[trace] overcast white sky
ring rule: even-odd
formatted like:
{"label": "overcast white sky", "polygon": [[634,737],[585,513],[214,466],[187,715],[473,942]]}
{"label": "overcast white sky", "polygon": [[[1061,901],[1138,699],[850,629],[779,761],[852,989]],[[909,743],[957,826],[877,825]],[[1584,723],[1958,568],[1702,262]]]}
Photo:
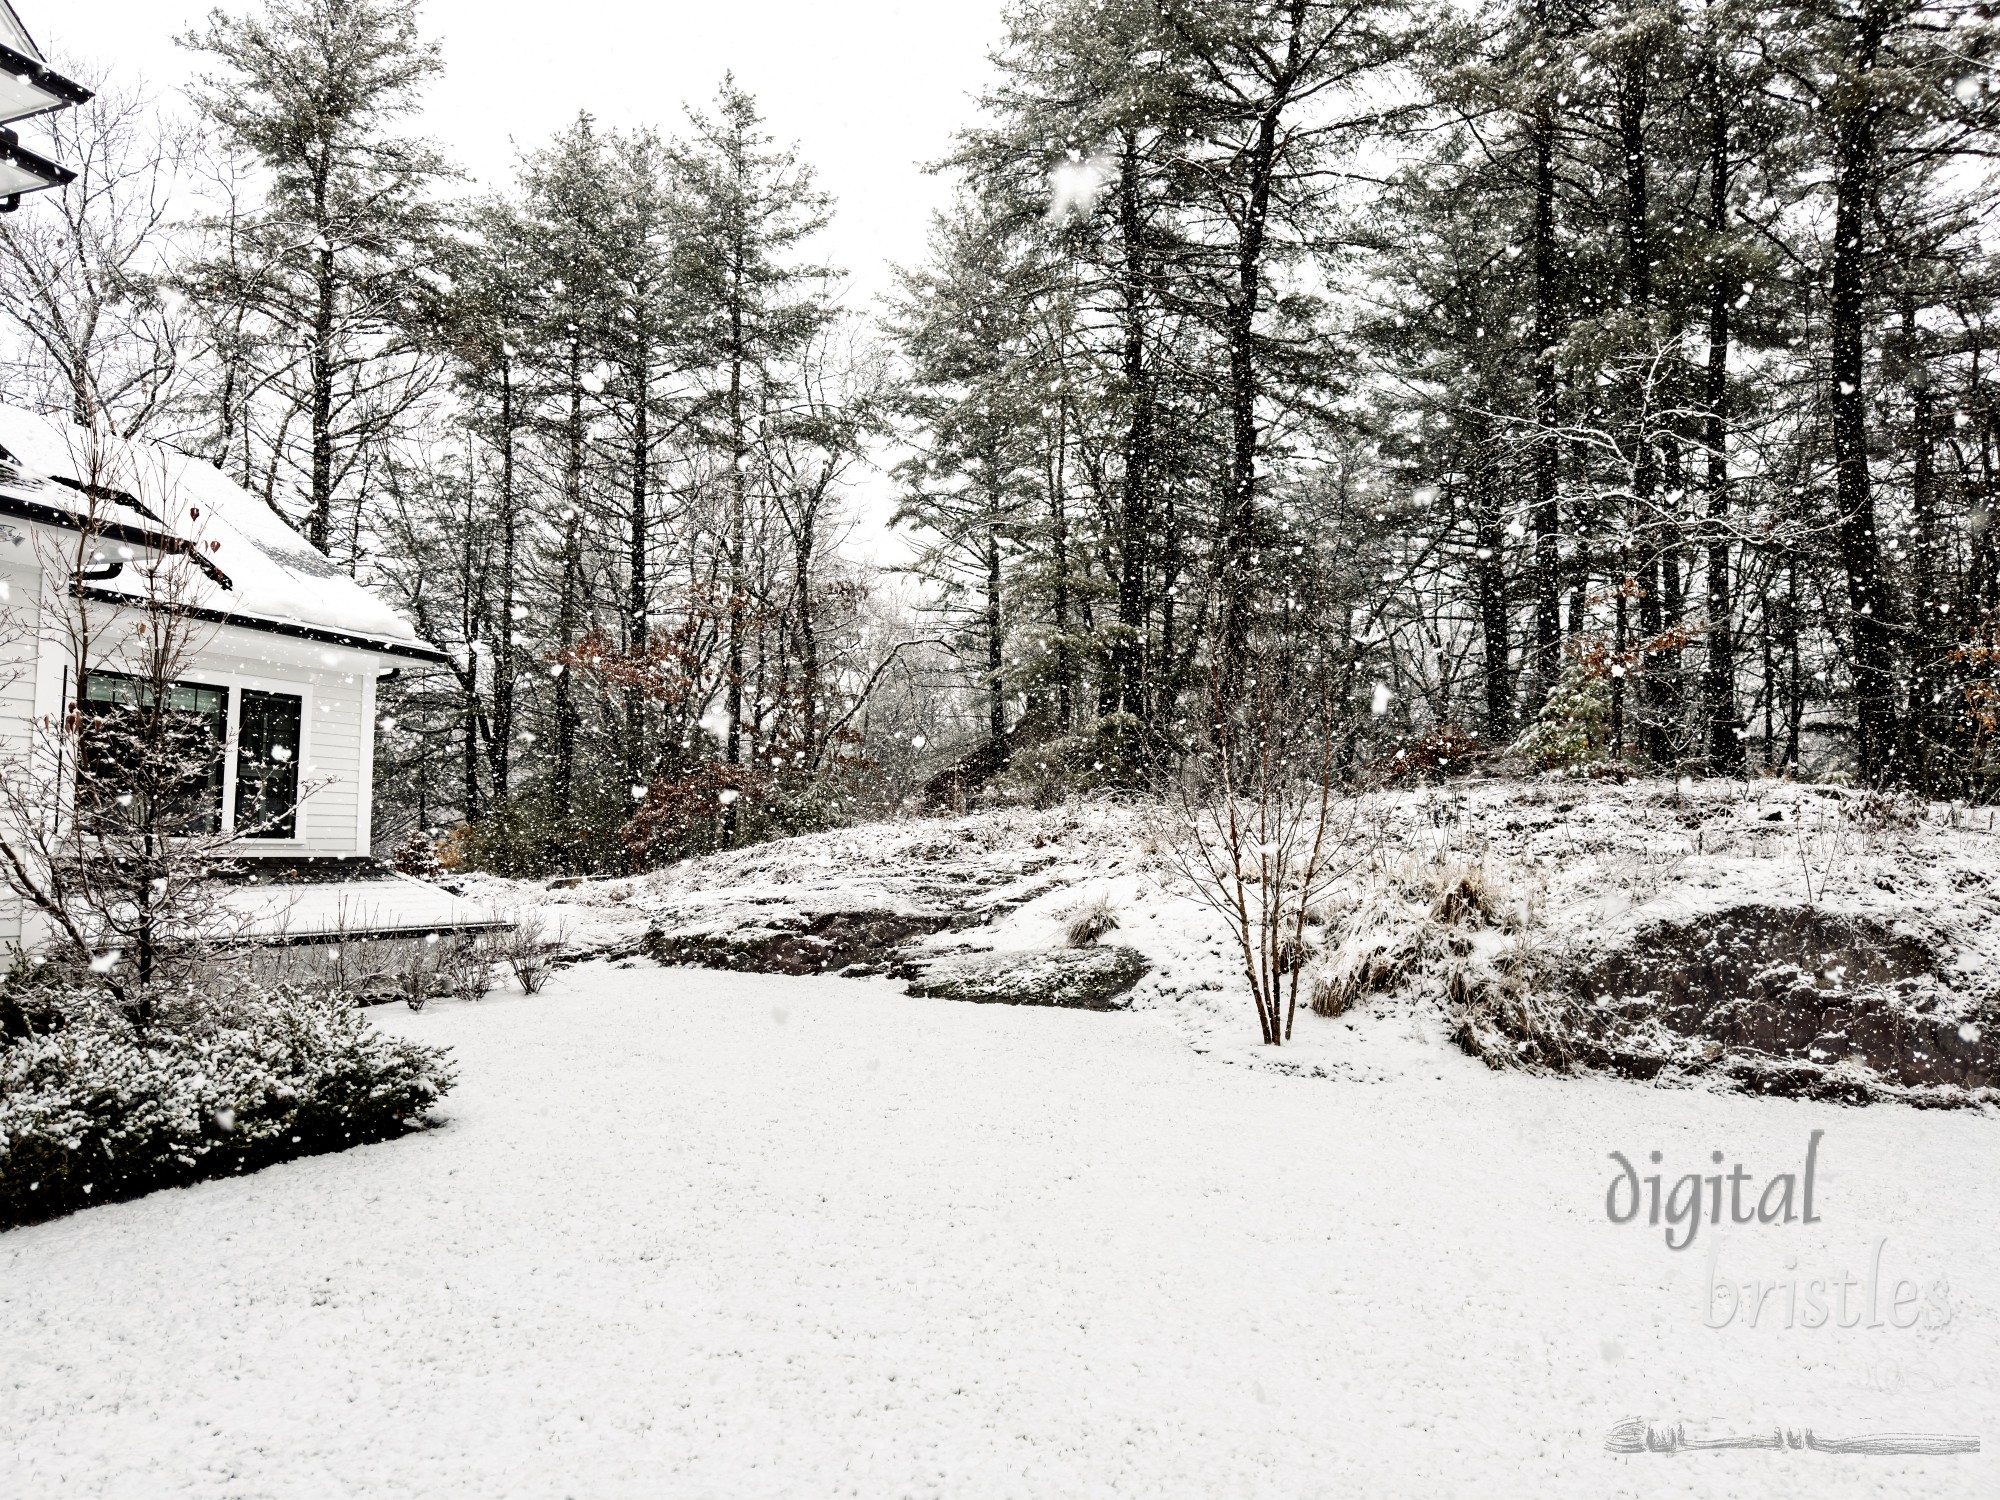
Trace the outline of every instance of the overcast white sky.
{"label": "overcast white sky", "polygon": [[[988,76],[986,53],[999,39],[1002,0],[651,0],[561,0],[537,6],[514,0],[427,0],[420,11],[427,35],[443,39],[446,67],[421,125],[478,178],[496,184],[507,177],[517,146],[533,145],[586,107],[608,124],[679,127],[684,103],[704,104],[728,69],[758,98],[775,135],[797,141],[839,206],[819,254],[850,272],[855,293],[865,298],[885,286],[884,264],[918,259],[928,213],[941,203],[942,185],[918,165],[943,153]],[[202,0],[14,0],[25,23],[45,49],[90,56],[169,89],[187,82],[191,58],[172,41],[212,8]],[[225,10],[247,11],[249,0],[226,0]]]}

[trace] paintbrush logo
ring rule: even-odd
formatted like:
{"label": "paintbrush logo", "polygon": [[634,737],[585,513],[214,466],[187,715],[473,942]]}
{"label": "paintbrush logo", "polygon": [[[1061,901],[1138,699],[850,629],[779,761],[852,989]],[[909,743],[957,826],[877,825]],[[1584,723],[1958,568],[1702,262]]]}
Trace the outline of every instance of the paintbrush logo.
{"label": "paintbrush logo", "polygon": [[1937,1456],[1981,1452],[1981,1439],[1972,1436],[1922,1433],[1891,1433],[1838,1437],[1818,1433],[1814,1429],[1779,1426],[1749,1431],[1727,1431],[1712,1423],[1654,1423],[1635,1416],[1616,1423],[1605,1439],[1605,1450],[1621,1454],[1732,1450],[1803,1451],[1853,1455],[1908,1455]]}

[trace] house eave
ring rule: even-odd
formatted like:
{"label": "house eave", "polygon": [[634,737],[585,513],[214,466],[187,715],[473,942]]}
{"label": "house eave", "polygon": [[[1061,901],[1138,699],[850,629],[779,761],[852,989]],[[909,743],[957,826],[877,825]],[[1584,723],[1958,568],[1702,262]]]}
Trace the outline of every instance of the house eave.
{"label": "house eave", "polygon": [[[0,490],[0,515],[186,557],[224,590],[234,590],[234,582],[195,545],[162,529],[112,519],[85,517],[69,509]],[[176,611],[201,621],[438,665],[449,664],[449,656],[425,642],[395,640],[236,611],[176,604]],[[146,601],[118,591],[74,582],[71,589],[76,596],[108,604],[142,606]]]}
{"label": "house eave", "polygon": [[[450,657],[429,643],[390,640],[289,621],[200,606],[179,604],[170,606],[176,613],[207,623],[240,628],[278,636],[441,665],[449,663]],[[78,597],[113,605],[144,607],[147,601],[119,591],[75,583],[71,588]]]}
{"label": "house eave", "polygon": [[190,542],[163,530],[111,519],[82,516],[67,508],[36,501],[5,491],[0,491],[0,516],[7,516],[173,555],[186,556],[221,588],[231,590],[235,586],[227,575]]}

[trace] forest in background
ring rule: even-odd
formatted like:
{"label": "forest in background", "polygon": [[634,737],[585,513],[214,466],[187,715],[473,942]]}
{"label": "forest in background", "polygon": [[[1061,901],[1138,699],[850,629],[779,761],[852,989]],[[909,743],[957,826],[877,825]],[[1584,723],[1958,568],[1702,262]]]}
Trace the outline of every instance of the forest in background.
{"label": "forest in background", "polygon": [[[1313,717],[1343,778],[1435,772],[1496,755],[1598,773],[1805,774],[1982,799],[2000,787],[2000,550],[1990,165],[2000,113],[1992,8],[1970,3],[1329,4],[1314,0],[1025,0],[1012,6],[990,86],[945,161],[955,195],[881,307],[854,307],[814,244],[834,206],[734,82],[661,130],[609,131],[582,113],[494,191],[474,192],[422,133],[422,94],[444,65],[413,4],[389,0],[273,0],[190,33],[202,76],[188,101],[150,100],[88,60],[68,64],[99,96],[51,127],[79,181],[0,220],[0,398],[168,442],[217,463],[333,559],[404,607],[453,664],[383,685],[377,826],[506,872],[620,869],[925,801],[1137,785],[1241,720]],[[913,561],[892,575],[855,541],[856,498],[886,470]]]}

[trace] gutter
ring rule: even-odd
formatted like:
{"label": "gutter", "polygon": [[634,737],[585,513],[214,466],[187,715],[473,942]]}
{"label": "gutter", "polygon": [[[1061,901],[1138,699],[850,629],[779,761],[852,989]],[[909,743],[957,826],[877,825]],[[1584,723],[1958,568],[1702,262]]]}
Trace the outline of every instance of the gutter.
{"label": "gutter", "polygon": [[223,589],[233,591],[235,584],[194,543],[166,532],[113,520],[93,519],[80,516],[68,508],[25,499],[16,494],[0,490],[0,514],[175,555],[186,556]]}
{"label": "gutter", "polygon": [[[25,79],[56,97],[58,102],[35,113],[41,114],[79,105],[94,97],[92,92],[48,67],[45,62],[21,52],[11,46],[0,42],[0,65],[6,72]],[[35,118],[30,114],[19,118]]]}

